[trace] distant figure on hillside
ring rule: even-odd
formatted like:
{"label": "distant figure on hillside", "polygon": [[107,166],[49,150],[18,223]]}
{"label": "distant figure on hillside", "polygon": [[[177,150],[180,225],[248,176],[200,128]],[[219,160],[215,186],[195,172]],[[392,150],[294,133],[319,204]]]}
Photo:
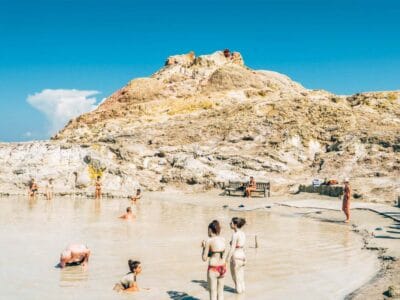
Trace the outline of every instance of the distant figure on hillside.
{"label": "distant figure on hillside", "polygon": [[240,294],[245,292],[244,269],[246,262],[246,258],[244,250],[244,246],[246,241],[246,237],[244,233],[241,228],[245,225],[246,221],[242,218],[235,217],[231,219],[230,227],[234,232],[231,239],[230,246],[230,250],[226,258],[226,262],[230,262],[230,269],[233,281],[234,281],[236,292]]}
{"label": "distant figure on hillside", "polygon": [[127,207],[126,209],[126,213],[120,216],[119,218],[127,220],[130,220],[134,218],[134,215],[132,211],[131,207]]}
{"label": "distant figure on hillside", "polygon": [[230,58],[231,57],[231,53],[229,49],[225,49],[223,52],[223,53],[225,57],[226,58]]}
{"label": "distant figure on hillside", "polygon": [[31,180],[29,184],[29,189],[28,193],[29,197],[29,200],[33,200],[36,199],[38,190],[38,186],[35,181],[36,180],[32,179]]}
{"label": "distant figure on hillside", "polygon": [[95,199],[97,200],[101,199],[102,195],[102,188],[101,177],[99,176],[97,176],[97,178],[95,182]]}
{"label": "distant figure on hillside", "polygon": [[62,268],[69,266],[75,266],[80,265],[83,267],[87,267],[88,262],[91,252],[87,247],[87,246],[80,244],[71,244],[61,253],[59,266]]}
{"label": "distant figure on hillside", "polygon": [[256,181],[255,181],[253,176],[251,176],[250,179],[249,183],[247,185],[245,192],[245,196],[249,198],[251,196],[251,192],[255,190],[256,190]]}
{"label": "distant figure on hillside", "polygon": [[46,199],[48,200],[52,200],[53,198],[53,179],[50,178],[48,181],[47,185],[46,186]]}
{"label": "distant figure on hillside", "polygon": [[128,264],[130,271],[130,272],[125,275],[121,280],[119,283],[115,284],[114,288],[113,289],[118,292],[122,291],[127,292],[134,292],[139,291],[139,288],[137,284],[137,277],[142,271],[142,269],[140,261],[135,261],[130,259],[129,261],[128,259]]}
{"label": "distant figure on hillside", "polygon": [[139,189],[136,190],[136,195],[135,195],[131,197],[131,201],[135,202],[135,204],[137,200],[141,199],[142,193],[141,195],[141,190]]}
{"label": "distant figure on hillside", "polygon": [[208,287],[210,295],[210,300],[223,300],[224,296],[223,294],[224,290],[224,278],[226,271],[226,265],[224,256],[225,250],[225,239],[220,236],[221,227],[218,221],[214,220],[209,224],[208,229],[208,233],[209,239],[206,241],[203,240],[202,245],[202,260],[205,261],[209,260],[209,264],[207,273]]}
{"label": "distant figure on hillside", "polygon": [[351,190],[348,177],[346,178],[344,182],[344,193],[343,197],[342,210],[346,216],[346,218],[345,222],[348,223],[350,222],[350,206]]}

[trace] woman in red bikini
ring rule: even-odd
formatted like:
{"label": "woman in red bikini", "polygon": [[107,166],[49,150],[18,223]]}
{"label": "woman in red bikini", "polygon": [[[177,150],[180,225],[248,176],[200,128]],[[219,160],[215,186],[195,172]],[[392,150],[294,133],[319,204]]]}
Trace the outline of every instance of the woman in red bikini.
{"label": "woman in red bikini", "polygon": [[208,229],[208,233],[209,239],[202,242],[202,249],[203,247],[202,257],[203,261],[209,260],[209,264],[207,274],[208,284],[209,286],[210,300],[224,300],[223,290],[224,292],[224,276],[226,272],[226,265],[224,256],[225,250],[225,239],[219,235],[221,230],[219,221],[215,220],[209,224]]}

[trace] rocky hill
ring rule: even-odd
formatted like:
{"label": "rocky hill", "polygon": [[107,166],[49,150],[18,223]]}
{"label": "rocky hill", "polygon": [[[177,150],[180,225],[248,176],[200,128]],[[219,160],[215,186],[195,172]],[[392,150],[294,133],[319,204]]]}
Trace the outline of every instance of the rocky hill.
{"label": "rocky hill", "polygon": [[91,177],[102,173],[106,192],[113,194],[130,194],[136,185],[152,190],[162,189],[169,185],[182,188],[201,189],[217,186],[229,180],[245,179],[249,174],[261,181],[271,180],[273,193],[295,191],[300,183],[308,183],[314,178],[325,178],[341,180],[345,177],[351,178],[355,192],[368,201],[392,202],[400,191],[400,91],[363,93],[350,96],[338,96],[322,90],[309,90],[284,75],[275,72],[253,70],[246,67],[240,53],[224,53],[219,51],[209,55],[197,56],[193,53],[168,57],[164,67],[148,78],[135,79],[109,97],[94,111],[74,119],[50,141],[24,144],[5,144],[0,147],[2,165],[8,166],[0,172],[0,183],[11,191],[25,186],[30,177],[37,177],[40,181],[53,176],[60,193],[85,192],[91,191]]}

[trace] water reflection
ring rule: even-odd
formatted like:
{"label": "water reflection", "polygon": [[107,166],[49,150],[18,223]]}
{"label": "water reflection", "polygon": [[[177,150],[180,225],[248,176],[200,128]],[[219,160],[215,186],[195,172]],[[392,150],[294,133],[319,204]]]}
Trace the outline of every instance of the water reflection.
{"label": "water reflection", "polygon": [[84,269],[82,266],[70,266],[72,267],[68,267],[61,269],[60,270],[60,277],[59,282],[60,280],[60,286],[65,286],[63,287],[70,286],[74,286],[74,282],[88,281],[89,277],[89,271]]}
{"label": "water reflection", "polygon": [[32,198],[30,197],[28,200],[28,206],[29,210],[33,210],[36,205],[38,201],[36,197]]}

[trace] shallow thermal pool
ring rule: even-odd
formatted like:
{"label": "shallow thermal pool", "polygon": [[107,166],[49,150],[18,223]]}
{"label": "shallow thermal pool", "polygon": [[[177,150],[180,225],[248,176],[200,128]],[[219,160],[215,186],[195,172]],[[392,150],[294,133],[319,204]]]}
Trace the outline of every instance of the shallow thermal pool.
{"label": "shallow thermal pool", "polygon": [[[362,250],[361,238],[350,231],[350,227],[334,224],[323,223],[299,217],[288,217],[262,211],[234,213],[226,209],[174,203],[160,200],[142,200],[134,209],[137,219],[131,223],[117,218],[129,204],[128,199],[104,199],[100,201],[83,198],[59,198],[49,202],[42,199],[32,202],[22,198],[0,198],[0,299],[7,299],[208,299],[208,294],[205,288],[206,270],[207,266],[200,258],[202,239],[206,238],[208,223],[216,217],[223,225],[223,233],[228,243],[231,233],[228,227],[231,216],[244,216],[248,223],[245,227],[248,239],[246,250],[248,261],[246,272],[247,293],[241,297],[230,292],[233,284],[229,273],[226,280],[225,299],[340,299],[364,283],[375,274],[379,265],[374,253]],[[83,271],[81,267],[72,267],[62,270],[54,267],[58,261],[60,252],[71,242],[87,244],[92,251],[88,271]],[[128,271],[127,262],[129,258],[141,260],[144,271],[138,279],[140,287],[147,287],[152,289],[133,294],[118,294],[112,290],[113,285]],[[258,234],[259,248],[254,248],[254,234]]]}

